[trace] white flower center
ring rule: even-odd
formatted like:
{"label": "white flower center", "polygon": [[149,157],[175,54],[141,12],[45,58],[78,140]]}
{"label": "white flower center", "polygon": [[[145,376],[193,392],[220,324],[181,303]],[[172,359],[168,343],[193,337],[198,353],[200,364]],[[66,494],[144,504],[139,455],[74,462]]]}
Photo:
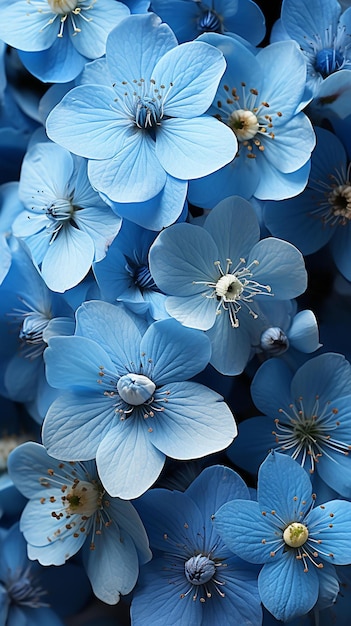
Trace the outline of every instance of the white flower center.
{"label": "white flower center", "polygon": [[151,399],[156,388],[156,384],[147,377],[141,374],[130,373],[122,376],[117,383],[117,391],[122,400],[128,404],[134,406],[138,406],[143,404]]}
{"label": "white flower center", "polygon": [[305,525],[298,522],[293,522],[286,527],[283,533],[283,538],[285,543],[289,546],[294,548],[298,548],[302,546],[307,540],[309,535],[307,527]]}
{"label": "white flower center", "polygon": [[228,124],[232,129],[237,137],[238,141],[242,141],[249,140],[254,138],[259,129],[259,123],[257,118],[255,114],[249,110],[240,109],[232,111],[229,118]]}
{"label": "white flower center", "polygon": [[76,9],[76,8],[78,4],[78,0],[47,0],[47,1],[53,12],[59,15],[65,15]]}
{"label": "white flower center", "polygon": [[216,284],[215,290],[217,295],[221,298],[226,302],[232,301],[238,298],[242,293],[244,289],[243,285],[240,281],[235,275],[231,274],[226,274],[220,278]]}
{"label": "white flower center", "polygon": [[78,481],[74,482],[69,492],[64,496],[67,514],[71,515],[76,514],[83,515],[89,518],[100,508],[101,502],[101,496],[98,488],[93,483],[86,481]]}

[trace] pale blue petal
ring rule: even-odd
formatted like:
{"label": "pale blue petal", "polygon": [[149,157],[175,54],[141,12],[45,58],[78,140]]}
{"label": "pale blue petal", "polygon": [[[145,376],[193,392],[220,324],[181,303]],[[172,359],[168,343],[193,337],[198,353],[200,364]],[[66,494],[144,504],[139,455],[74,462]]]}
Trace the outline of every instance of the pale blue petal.
{"label": "pale blue petal", "polygon": [[2,8],[2,18],[0,28],[0,37],[3,41],[19,50],[37,51],[49,48],[54,42],[57,36],[58,30],[55,25],[45,28],[45,26],[54,15],[53,11],[49,8],[46,0],[40,0],[34,5],[25,3],[21,0],[14,2],[10,2],[8,6],[4,5]]}
{"label": "pale blue petal", "polygon": [[[120,375],[138,370],[140,366],[140,344],[141,338],[147,328],[147,324],[145,320],[131,312],[121,303],[114,305],[100,301],[91,301],[83,303],[77,312],[77,323],[76,334],[89,337],[99,344],[100,348],[104,349],[109,356],[113,364],[112,368],[107,364],[106,369],[111,372],[116,369]],[[101,365],[105,364],[101,361]]]}
{"label": "pale blue petal", "polygon": [[91,19],[81,20],[77,20],[77,25],[81,28],[81,32],[76,35],[73,40],[75,47],[80,54],[89,59],[95,59],[105,54],[107,37],[112,28],[118,24],[123,19],[129,15],[129,11],[125,4],[121,2],[109,2],[103,1],[90,5],[90,11],[87,13]]}
{"label": "pale blue petal", "polygon": [[109,69],[113,80],[131,82],[143,78],[146,82],[150,79],[154,67],[159,59],[170,50],[177,45],[177,40],[169,26],[161,21],[159,17],[152,13],[130,16],[113,29],[108,38],[106,48],[106,56]]}
{"label": "pale blue petal", "polygon": [[[268,562],[274,557],[271,556],[272,548],[271,541],[275,543],[277,542],[276,528],[262,513],[257,503],[250,500],[235,499],[222,505],[219,510],[215,513],[214,520],[214,526],[222,539],[226,545],[231,551],[250,563],[256,563],[258,564]],[[281,554],[277,553],[276,557],[277,561],[281,558]],[[264,538],[265,542],[261,542]]]}
{"label": "pale blue petal", "polygon": [[164,410],[154,412],[154,416],[147,421],[149,440],[160,450],[169,456],[180,460],[185,459],[198,458],[216,452],[225,448],[232,442],[237,433],[236,424],[232,413],[219,394],[197,383],[185,382],[181,383],[172,383],[157,390],[154,395],[156,408],[164,407]]}
{"label": "pale blue petal", "polygon": [[263,413],[271,416],[275,418],[279,417],[278,408],[283,408],[287,410],[292,400],[290,389],[293,373],[286,363],[280,359],[274,359],[269,360],[262,364],[256,373],[251,385],[251,394],[253,401],[258,409]]}
{"label": "pale blue petal", "polygon": [[[22,164],[19,188],[19,197],[28,209],[41,214],[41,211],[49,206],[53,201],[58,199],[60,196],[64,197],[67,190],[67,183],[73,175],[74,171],[74,164],[72,156],[68,151],[48,141],[47,143],[38,143],[28,150]],[[52,167],[48,176],[48,162],[55,163],[55,167]]]}
{"label": "pale blue petal", "polygon": [[165,460],[165,455],[154,447],[150,439],[150,435],[142,415],[138,414],[127,417],[124,421],[120,421],[116,427],[112,428],[103,439],[97,450],[96,459],[99,476],[106,490],[111,496],[126,499],[136,498],[146,491],[157,479],[163,467]]}
{"label": "pale blue petal", "polygon": [[235,135],[230,128],[213,117],[205,115],[191,119],[185,119],[175,118],[162,121],[160,131],[157,135],[156,144],[156,154],[165,170],[171,175],[182,180],[188,180],[205,176],[217,170],[232,161],[237,151],[237,141]]}
{"label": "pale blue petal", "polygon": [[166,310],[169,314],[185,326],[206,331],[210,329],[216,322],[216,313],[217,301],[201,293],[186,297],[176,296],[168,296],[165,303]]}
{"label": "pale blue petal", "polygon": [[54,240],[48,248],[43,260],[41,268],[42,277],[47,285],[52,291],[63,292],[77,285],[86,275],[91,267],[94,256],[94,244],[90,236],[86,233],[70,225],[66,226],[64,225]]}
{"label": "pale blue petal", "polygon": [[123,536],[126,532],[131,537],[135,545],[139,558],[140,563],[143,564],[147,562],[151,559],[152,555],[149,545],[148,537],[143,524],[137,511],[131,502],[122,500],[117,498],[109,499],[109,510],[110,514],[117,522],[120,529],[120,532]]}
{"label": "pale blue petal", "polygon": [[104,258],[109,247],[120,229],[122,221],[121,218],[111,211],[108,206],[92,206],[90,207],[84,207],[84,210],[75,212],[74,219],[79,229],[87,233],[94,245],[94,261],[99,261]]}
{"label": "pale blue petal", "polygon": [[257,266],[253,266],[252,272],[254,280],[263,285],[269,285],[271,288],[271,292],[276,298],[281,300],[294,298],[303,293],[307,287],[307,274],[303,257],[300,251],[291,244],[285,241],[276,238],[268,237],[258,242],[252,249],[247,260],[248,265],[254,261],[258,261]]}
{"label": "pale blue petal", "polygon": [[69,91],[48,116],[46,129],[49,138],[76,154],[89,158],[98,159],[107,159],[114,156],[124,141],[124,133],[129,131],[130,124],[127,117],[122,118],[113,105],[116,95],[113,88],[101,85],[81,85]]}
{"label": "pale blue petal", "polygon": [[319,340],[319,333],[317,321],[314,313],[310,310],[303,310],[296,314],[293,319],[291,326],[288,332],[288,338],[291,346],[304,353],[309,354],[321,347]]}
{"label": "pale blue petal", "polygon": [[19,490],[26,498],[30,498],[36,495],[42,495],[44,489],[38,480],[40,476],[45,476],[49,481],[48,469],[54,469],[55,472],[60,473],[59,465],[60,461],[58,461],[49,456],[43,446],[35,442],[25,442],[13,450],[10,454],[8,460],[8,469],[11,477]]}
{"label": "pale blue petal", "polygon": [[338,2],[322,0],[321,2],[313,0],[307,4],[304,0],[285,0],[282,9],[282,18],[283,24],[290,37],[296,40],[304,48],[308,41],[308,37],[313,37],[317,33],[324,33],[327,26],[332,32],[336,31],[338,19],[341,11],[341,8]]}
{"label": "pale blue petal", "polygon": [[277,619],[285,622],[307,613],[312,609],[318,599],[319,587],[318,571],[312,564],[308,571],[304,573],[304,567],[301,561],[296,560],[294,552],[289,551],[283,554],[281,559],[265,564],[260,573],[258,579],[258,586],[261,599],[264,605]]}
{"label": "pale blue petal", "polygon": [[[26,68],[41,81],[46,82],[67,83],[77,77],[79,73],[83,70],[86,60],[75,48],[71,39],[69,38],[65,40],[56,36],[52,45],[48,48],[44,50],[36,52],[23,52],[19,50],[19,57]],[[57,20],[57,32],[58,30],[59,20]]]}
{"label": "pale blue petal", "polygon": [[113,203],[113,209],[121,216],[145,228],[155,231],[160,231],[164,228],[174,223],[179,217],[184,207],[188,186],[186,181],[181,181],[167,174],[166,175],[166,181],[164,186],[160,192],[154,197],[147,201],[140,203]]}
{"label": "pale blue petal", "polygon": [[253,318],[249,318],[246,310],[241,310],[239,314],[239,328],[233,328],[231,324],[228,311],[220,309],[220,313],[216,318],[214,325],[207,332],[211,341],[212,349],[212,353],[210,362],[216,370],[225,375],[237,375],[242,373],[249,360],[251,347],[251,343],[249,331],[249,325],[254,322]]}
{"label": "pale blue petal", "polygon": [[167,176],[162,164],[160,164],[153,139],[141,130],[137,129],[130,131],[129,135],[113,157],[109,160],[89,161],[88,168],[88,175],[91,183],[94,187],[108,196],[112,201],[121,203],[142,202],[149,200],[159,194],[165,185]]}
{"label": "pale blue petal", "polygon": [[50,406],[43,424],[42,436],[43,442],[50,455],[67,461],[78,460],[89,460],[94,458],[100,442],[112,428],[115,420],[114,401],[109,397],[91,392],[73,394],[68,392],[61,396]]}
{"label": "pale blue petal", "polygon": [[175,319],[166,319],[152,324],[144,335],[140,345],[140,351],[142,355],[143,373],[154,381],[157,387],[161,385],[166,385],[170,382],[183,381],[193,377],[205,368],[209,361],[211,353],[211,346],[207,336],[199,331],[183,327]]}
{"label": "pale blue petal", "polygon": [[287,174],[294,172],[302,167],[310,158],[312,151],[315,146],[315,134],[311,123],[308,117],[303,113],[299,113],[276,130],[274,138],[265,137],[262,143],[265,149],[263,156],[269,163],[281,172]]}
{"label": "pale blue petal", "polygon": [[241,257],[247,257],[252,247],[259,241],[260,235],[260,230],[256,214],[251,204],[247,201],[237,196],[233,196],[222,201],[210,212],[205,221],[204,228],[208,231],[215,242],[220,253],[219,259],[221,260],[222,270],[225,270],[227,259],[231,259],[233,264],[229,271],[233,269]]}
{"label": "pale blue petal", "polygon": [[186,118],[202,115],[210,106],[215,96],[219,81],[226,67],[226,63],[223,55],[219,50],[203,42],[197,41],[182,44],[174,48],[162,57],[152,73],[157,85],[164,84],[169,92],[164,101],[164,112],[166,116]]}
{"label": "pale blue petal", "polygon": [[342,354],[327,353],[315,357],[301,366],[294,376],[291,386],[291,393],[293,401],[302,396],[305,414],[313,414],[316,398],[319,397],[319,406],[322,408],[326,402],[332,402],[337,404],[338,397],[349,395],[351,386],[351,365]]}
{"label": "pale blue petal", "polygon": [[310,509],[312,502],[312,487],[310,479],[306,471],[294,460],[288,455],[275,452],[271,452],[267,457],[260,467],[258,475],[258,502],[261,511],[266,511],[271,520],[272,527],[275,527],[274,517],[275,512],[284,525],[288,525],[292,520],[299,521],[302,517]]}
{"label": "pale blue petal", "polygon": [[283,200],[297,195],[304,191],[308,181],[310,170],[310,163],[309,159],[302,167],[291,173],[283,173],[269,163],[268,159],[264,158],[260,158],[259,168],[261,176],[256,189],[253,195],[258,199],[263,200]]}
{"label": "pale blue petal", "polygon": [[49,347],[45,350],[46,376],[48,381],[51,386],[61,389],[95,389],[98,394],[100,389],[97,384],[102,367],[110,372],[114,370],[113,364],[105,350],[104,347],[86,337],[75,336],[57,337],[50,338]]}
{"label": "pale blue petal", "polygon": [[107,604],[113,605],[119,601],[120,593],[125,594],[129,593],[134,587],[138,577],[139,570],[137,553],[133,541],[127,533],[121,533],[114,519],[111,525],[102,529],[101,535],[95,535],[94,540],[95,550],[89,550],[87,562],[87,573],[91,583],[95,596]]}
{"label": "pale blue petal", "polygon": [[[282,117],[277,119],[274,115],[274,124],[285,124],[294,114],[301,100],[304,92],[306,81],[306,61],[304,56],[296,42],[290,40],[275,43],[265,47],[259,51],[256,58],[264,71],[265,84],[260,97],[269,104],[269,112],[275,113],[279,111],[283,113]],[[282,71],[283,64],[289,71]],[[304,136],[302,132],[300,139]]]}

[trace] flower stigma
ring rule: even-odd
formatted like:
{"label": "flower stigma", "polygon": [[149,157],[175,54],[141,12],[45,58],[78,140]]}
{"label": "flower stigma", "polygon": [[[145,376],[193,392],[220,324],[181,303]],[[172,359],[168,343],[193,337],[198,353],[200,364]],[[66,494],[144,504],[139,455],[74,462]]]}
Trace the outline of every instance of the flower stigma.
{"label": "flower stigma", "polygon": [[218,301],[216,312],[217,315],[221,314],[223,310],[228,312],[230,320],[231,326],[235,328],[239,327],[238,313],[244,305],[249,313],[254,319],[258,319],[258,313],[250,306],[255,295],[269,295],[273,296],[270,285],[262,285],[253,279],[253,268],[259,265],[258,260],[253,260],[250,264],[246,265],[246,259],[240,258],[238,264],[232,269],[232,259],[227,259],[226,269],[223,271],[220,261],[215,261],[214,263],[220,275],[217,281],[193,281],[193,284],[202,284],[213,290],[208,295],[205,291],[202,295],[208,298],[216,298]]}
{"label": "flower stigma", "polygon": [[334,433],[340,425],[340,421],[337,419],[338,409],[330,407],[330,402],[326,402],[324,407],[320,407],[319,396],[316,396],[314,405],[310,414],[306,414],[302,397],[298,398],[297,402],[289,405],[290,412],[280,408],[279,412],[286,417],[283,422],[278,419],[274,419],[276,428],[272,433],[278,445],[277,450],[284,453],[288,453],[304,467],[307,462],[310,466],[308,471],[312,474],[323,455],[334,461],[334,457],[331,457],[328,451],[331,450],[347,456],[351,449],[351,445],[334,437]]}
{"label": "flower stigma", "polygon": [[270,106],[268,102],[260,101],[258,89],[253,88],[247,89],[246,83],[241,82],[240,96],[236,87],[231,88],[226,84],[223,85],[223,96],[217,100],[215,104],[220,112],[215,115],[215,117],[230,127],[235,134],[239,143],[239,149],[236,155],[236,159],[244,149],[247,157],[252,159],[256,158],[258,153],[265,150],[269,142],[275,138],[275,134],[273,131],[275,117],[281,118],[282,114],[280,111],[273,112],[269,110]]}
{"label": "flower stigma", "polygon": [[300,547],[307,541],[308,537],[308,531],[307,527],[303,524],[297,522],[293,522],[286,527],[283,533],[283,538],[286,544],[291,547],[296,548]]}
{"label": "flower stigma", "polygon": [[199,7],[202,12],[201,16],[197,19],[197,28],[201,33],[210,32],[214,32],[218,33],[223,34],[224,31],[223,26],[223,18],[218,13],[199,2]]}

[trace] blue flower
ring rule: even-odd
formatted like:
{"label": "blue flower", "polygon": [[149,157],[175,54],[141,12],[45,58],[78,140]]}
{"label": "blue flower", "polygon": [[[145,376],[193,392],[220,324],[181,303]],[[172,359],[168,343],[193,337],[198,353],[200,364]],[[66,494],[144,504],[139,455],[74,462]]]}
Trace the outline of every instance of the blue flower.
{"label": "blue flower", "polygon": [[307,277],[302,256],[298,250],[286,242],[272,238],[259,240],[260,234],[256,214],[250,203],[240,197],[231,197],[222,202],[210,212],[203,227],[186,223],[175,224],[161,232],[150,249],[150,269],[157,286],[169,296],[166,301],[166,308],[169,314],[185,325],[207,331],[212,345],[211,364],[222,374],[239,374],[247,364],[250,354],[255,322],[260,315],[259,303],[262,298],[275,296],[278,300],[290,300],[306,290]]}
{"label": "blue flower", "polygon": [[222,78],[210,112],[232,130],[239,143],[239,150],[234,160],[214,174],[197,181],[192,181],[189,187],[189,201],[203,208],[210,208],[224,198],[236,194],[249,199],[253,196],[259,199],[280,199],[293,196],[302,191],[306,184],[310,167],[310,156],[315,144],[315,137],[310,120],[301,110],[305,87],[306,65],[304,56],[293,41],[278,42],[261,49],[255,54],[240,42],[224,35],[206,34],[199,37],[224,52],[227,63],[227,68]]}
{"label": "blue flower", "polygon": [[[118,202],[143,202],[158,195],[165,186],[168,176],[185,181],[209,174],[234,158],[237,146],[236,139],[228,129],[210,116],[204,114],[211,104],[225,67],[225,61],[221,52],[202,42],[192,42],[179,45],[171,29],[152,13],[144,15],[131,15],[114,28],[107,40],[106,59],[109,76],[109,86],[88,84],[78,86],[69,92],[47,118],[47,131],[50,138],[73,152],[89,159],[88,174],[93,186],[112,200]],[[182,201],[178,215],[184,206]]]}
{"label": "blue flower", "polygon": [[189,0],[176,0],[171,3],[167,0],[152,0],[152,10],[160,16],[164,22],[169,24],[180,42],[191,40],[206,32],[214,32],[224,34],[234,33],[245,39],[254,45],[260,44],[265,34],[265,20],[260,8],[252,0],[242,0],[238,2],[234,0],[205,0],[205,2]]}
{"label": "blue flower", "polygon": [[[351,549],[349,535],[351,520],[351,502],[335,500],[314,507],[315,495],[309,477],[295,461],[286,455],[271,453],[260,467],[258,481],[258,502],[243,500],[234,500],[223,505],[216,513],[214,521],[215,527],[224,542],[234,553],[251,563],[264,564],[258,578],[258,588],[263,605],[279,620],[286,621],[307,613],[316,604],[319,594],[328,592],[325,586],[327,579],[318,575],[321,568],[337,583],[337,575],[333,565],[351,564]],[[335,599],[335,585],[330,585],[330,592]]]}
{"label": "blue flower", "polygon": [[144,492],[155,482],[163,467],[166,455],[178,459],[198,458],[226,448],[236,435],[236,427],[232,413],[219,394],[197,383],[186,381],[201,371],[207,365],[210,355],[210,344],[207,337],[199,331],[184,328],[172,318],[154,322],[148,329],[146,322],[126,309],[122,303],[115,305],[92,301],[83,304],[78,310],[76,335],[72,337],[53,337],[45,354],[47,380],[51,386],[64,390],[49,409],[43,427],[43,442],[52,456],[68,460],[83,460],[96,458],[99,475],[106,490],[113,496],[135,498]]}
{"label": "blue flower", "polygon": [[20,58],[30,72],[44,82],[68,82],[78,76],[87,61],[104,55],[107,36],[116,24],[129,15],[129,9],[121,2],[105,0],[38,0],[28,3],[19,0],[15,0],[9,4],[6,0],[1,0],[0,7],[2,18],[0,28],[0,38],[9,45],[18,49]]}
{"label": "blue flower", "polygon": [[124,302],[137,313],[144,314],[148,309],[153,319],[160,319],[168,316],[165,310],[165,295],[160,292],[151,276],[148,261],[149,249],[155,238],[157,233],[142,228],[127,220],[123,220],[121,229],[114,241],[109,248],[105,258],[92,266],[96,279],[101,291],[102,299],[112,303],[119,301]]}
{"label": "blue flower", "polygon": [[328,76],[341,69],[351,69],[350,37],[351,33],[351,8],[347,8],[343,13],[338,0],[312,0],[307,4],[302,0],[283,0],[281,15],[282,24],[287,35],[298,43],[307,61],[307,85],[313,96],[318,95],[319,87]]}
{"label": "blue flower", "polygon": [[9,470],[12,480],[23,495],[29,499],[23,511],[20,522],[20,528],[28,544],[28,555],[31,560],[37,560],[43,565],[62,565],[84,545],[86,570],[96,596],[108,604],[114,604],[118,602],[120,595],[129,593],[136,583],[139,570],[139,563],[146,563],[151,557],[147,537],[139,516],[130,502],[110,497],[105,491],[97,475],[94,463],[65,463],[51,458],[40,444],[29,442],[15,449],[9,457]]}
{"label": "blue flower", "polygon": [[260,625],[262,619],[260,603],[257,591],[257,573],[254,567],[242,561],[227,549],[212,524],[211,515],[223,504],[235,498],[249,499],[249,492],[243,480],[233,470],[220,466],[212,466],[204,470],[183,493],[164,489],[152,489],[135,503],[145,524],[154,554],[153,562],[141,569],[140,578],[134,592],[131,608],[132,623],[136,626],[147,626],[151,623],[159,625],[178,626],[203,626],[226,625],[230,623]]}
{"label": "blue flower", "polygon": [[[99,261],[105,256],[107,249],[121,227],[121,219],[106,205],[92,188],[87,177],[87,165],[85,160],[73,156],[62,147],[49,142],[35,144],[27,153],[23,162],[19,187],[19,196],[25,207],[13,222],[13,234],[25,241],[32,254],[35,264],[41,268],[41,274],[48,287],[54,291],[62,292],[75,286],[86,276],[94,260]],[[55,163],[55,167],[48,169],[48,162]]]}
{"label": "blue flower", "polygon": [[49,606],[47,594],[47,590],[42,585],[43,579],[34,564],[27,559],[26,545],[17,523],[6,530],[1,528],[0,541],[1,558],[0,563],[0,618],[2,625],[21,624],[28,626],[63,626],[63,622]]}
{"label": "blue flower", "polygon": [[351,281],[351,192],[350,165],[344,148],[340,140],[332,133],[322,128],[316,128],[317,144],[311,160],[311,172],[307,186],[303,193],[289,200],[265,203],[263,212],[264,222],[272,234],[290,241],[300,249],[303,254],[309,254],[313,253],[329,243],[332,256],[339,270],[347,279]]}
{"label": "blue flower", "polygon": [[276,359],[265,362],[256,373],[251,386],[252,399],[257,407],[265,415],[251,418],[241,423],[238,447],[234,444],[229,452],[230,458],[244,468],[255,471],[267,453],[272,448],[292,457],[311,474],[315,472],[326,484],[336,492],[347,498],[351,498],[351,460],[349,454],[351,447],[351,365],[342,354],[326,353],[313,358],[304,364],[293,374],[286,364]]}

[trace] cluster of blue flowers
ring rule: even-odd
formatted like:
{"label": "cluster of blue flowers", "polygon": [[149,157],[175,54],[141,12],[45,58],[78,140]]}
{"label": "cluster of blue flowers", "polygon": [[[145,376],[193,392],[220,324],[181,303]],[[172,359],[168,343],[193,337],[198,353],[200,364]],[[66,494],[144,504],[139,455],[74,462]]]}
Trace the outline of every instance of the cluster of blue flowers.
{"label": "cluster of blue flowers", "polygon": [[0,624],[4,626],[268,626],[288,622],[293,626],[348,626],[351,607],[351,196],[351,0],[281,0],[273,17],[271,3],[238,0],[0,0]]}

